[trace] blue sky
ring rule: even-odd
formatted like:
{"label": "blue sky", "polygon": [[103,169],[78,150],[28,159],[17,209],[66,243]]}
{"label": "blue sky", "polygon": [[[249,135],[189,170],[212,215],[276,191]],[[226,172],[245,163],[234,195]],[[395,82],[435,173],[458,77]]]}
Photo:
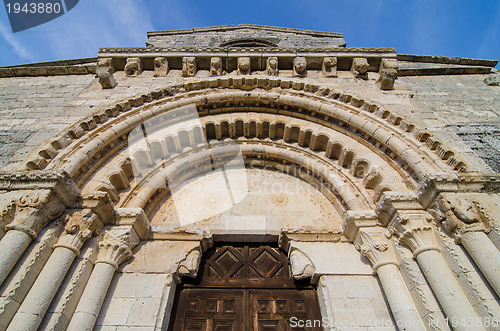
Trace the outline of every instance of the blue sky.
{"label": "blue sky", "polygon": [[302,0],[279,1],[267,0],[238,1],[205,0],[81,0],[75,8],[59,18],[34,28],[16,33],[11,32],[5,7],[0,8],[0,66],[74,58],[95,57],[100,47],[145,46],[146,31],[178,29],[206,26],[249,23],[336,32],[343,32],[348,47],[395,47],[398,53],[482,58],[500,60],[500,1],[496,0]]}

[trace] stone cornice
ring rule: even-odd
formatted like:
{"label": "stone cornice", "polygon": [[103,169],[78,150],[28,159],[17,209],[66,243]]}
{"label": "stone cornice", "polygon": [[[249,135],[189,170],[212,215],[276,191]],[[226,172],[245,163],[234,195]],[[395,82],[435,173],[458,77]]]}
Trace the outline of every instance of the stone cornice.
{"label": "stone cornice", "polygon": [[79,203],[80,191],[67,173],[63,172],[40,170],[41,171],[0,173],[0,190],[10,191],[19,190],[43,190],[48,189],[55,193],[60,200],[68,207],[74,207]]}
{"label": "stone cornice", "polygon": [[302,34],[315,36],[328,37],[334,37],[339,38],[343,37],[343,33],[329,32],[302,29],[270,26],[251,24],[241,24],[237,25],[227,25],[217,26],[203,27],[188,29],[169,30],[157,31],[148,31],[147,34],[148,37],[154,36],[171,35],[175,35],[197,33],[209,32],[214,31],[230,31],[240,29],[252,29],[273,31],[287,33]]}

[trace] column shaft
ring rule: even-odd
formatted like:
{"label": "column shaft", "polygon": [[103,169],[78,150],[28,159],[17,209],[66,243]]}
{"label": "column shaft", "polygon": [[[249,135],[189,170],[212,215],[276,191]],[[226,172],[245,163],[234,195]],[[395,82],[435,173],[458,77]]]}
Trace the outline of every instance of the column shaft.
{"label": "column shaft", "polygon": [[107,263],[99,262],[96,264],[82,296],[79,302],[75,312],[68,327],[67,331],[81,331],[92,330],[99,314],[102,305],[115,272],[115,267]]}
{"label": "column shaft", "polygon": [[8,231],[0,241],[0,284],[2,284],[5,279],[23,253],[30,243],[32,239],[29,235],[21,231],[13,229]]}
{"label": "column shaft", "polygon": [[461,240],[462,245],[464,246],[487,280],[496,293],[500,296],[500,252],[484,232],[467,232],[462,235]]}
{"label": "column shaft", "polygon": [[[419,253],[416,258],[423,272],[447,317],[450,323],[454,325],[454,330],[458,331],[485,330],[482,327],[475,325],[475,321],[472,325],[459,325],[464,324],[469,320],[476,321],[477,315],[464,293],[461,289],[454,275],[448,267],[440,252],[433,250],[429,250]],[[453,321],[461,321],[464,320],[464,323],[456,323]]]}
{"label": "column shaft", "polygon": [[415,331],[425,331],[426,329],[414,304],[409,291],[396,264],[387,264],[377,268],[377,273],[387,299],[391,308],[391,310],[397,325],[400,330]]}
{"label": "column shaft", "polygon": [[64,278],[74,259],[76,254],[73,250],[63,247],[57,247],[52,254],[24,300],[9,326],[7,330],[12,331],[22,330],[27,331],[36,331],[44,315]]}

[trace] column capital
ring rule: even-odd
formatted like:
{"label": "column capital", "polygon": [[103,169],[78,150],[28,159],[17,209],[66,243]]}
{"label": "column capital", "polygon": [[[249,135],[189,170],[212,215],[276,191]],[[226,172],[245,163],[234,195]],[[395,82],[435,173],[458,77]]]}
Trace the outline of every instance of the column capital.
{"label": "column capital", "polygon": [[54,248],[60,247],[64,247],[75,252],[76,256],[80,254],[80,249],[83,245],[85,241],[95,235],[99,234],[102,230],[103,224],[98,215],[89,209],[84,209],[82,210],[74,210],[67,214],[65,218],[66,223],[64,231]]}
{"label": "column capital", "polygon": [[412,251],[415,258],[421,253],[430,250],[441,251],[437,243],[435,231],[432,225],[433,218],[430,214],[423,210],[398,210],[389,224],[388,228],[391,233],[397,235],[399,243],[406,244]]}
{"label": "column capital", "polygon": [[372,267],[375,272],[382,266],[389,264],[393,264],[399,266],[400,262],[397,255],[394,243],[391,239],[391,234],[387,229],[380,227],[365,227],[359,229],[354,242],[355,247],[362,255],[367,257],[372,264]]}
{"label": "column capital", "polygon": [[12,220],[5,227],[6,230],[15,230],[23,232],[27,234],[32,238],[36,238],[37,234],[46,224],[60,215],[64,211],[65,207],[63,203],[58,198],[55,193],[48,189],[40,190],[27,190],[13,191],[6,194],[11,195],[11,201],[3,209],[0,213],[4,221]]}
{"label": "column capital", "polygon": [[473,195],[464,193],[440,193],[438,202],[432,210],[436,213],[436,217],[440,220],[443,227],[447,232],[451,234],[459,241],[463,234],[469,232],[489,232],[493,219],[488,211],[488,207],[480,199],[476,199]]}
{"label": "column capital", "polygon": [[132,249],[141,241],[133,226],[116,226],[105,230],[100,239],[99,244],[99,250],[96,263],[106,263],[112,265],[116,270],[120,264],[132,256]]}

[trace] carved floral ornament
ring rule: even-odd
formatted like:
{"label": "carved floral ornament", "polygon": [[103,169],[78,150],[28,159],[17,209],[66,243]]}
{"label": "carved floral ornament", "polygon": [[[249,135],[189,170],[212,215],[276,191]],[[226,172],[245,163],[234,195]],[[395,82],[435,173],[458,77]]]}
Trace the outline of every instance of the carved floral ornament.
{"label": "carved floral ornament", "polygon": [[103,224],[98,215],[88,208],[83,210],[74,210],[69,212],[65,217],[66,225],[63,233],[54,247],[64,247],[74,251],[78,256],[80,252],[79,251],[87,239],[91,238],[92,236],[97,235],[102,231]]}
{"label": "carved floral ornament", "polygon": [[441,251],[437,243],[435,231],[432,225],[433,217],[425,211],[421,210],[416,210],[404,211],[398,211],[389,225],[389,231],[398,238],[399,243],[404,244],[412,250],[414,258],[421,253],[430,250]]}
{"label": "carved floral ornament", "polygon": [[6,231],[12,229],[24,232],[34,239],[37,235],[38,231],[50,221],[56,218],[64,211],[65,207],[53,192],[49,190],[31,191],[23,191],[14,191],[12,200],[1,211],[2,222],[8,223],[5,227]]}
{"label": "carved floral ornament", "polygon": [[391,239],[391,233],[384,228],[376,227],[371,227],[367,228],[360,228],[353,243],[358,251],[359,250],[362,255],[367,257],[372,264],[372,267],[375,272],[382,266],[389,264],[399,265],[400,262],[395,251],[394,244]]}

